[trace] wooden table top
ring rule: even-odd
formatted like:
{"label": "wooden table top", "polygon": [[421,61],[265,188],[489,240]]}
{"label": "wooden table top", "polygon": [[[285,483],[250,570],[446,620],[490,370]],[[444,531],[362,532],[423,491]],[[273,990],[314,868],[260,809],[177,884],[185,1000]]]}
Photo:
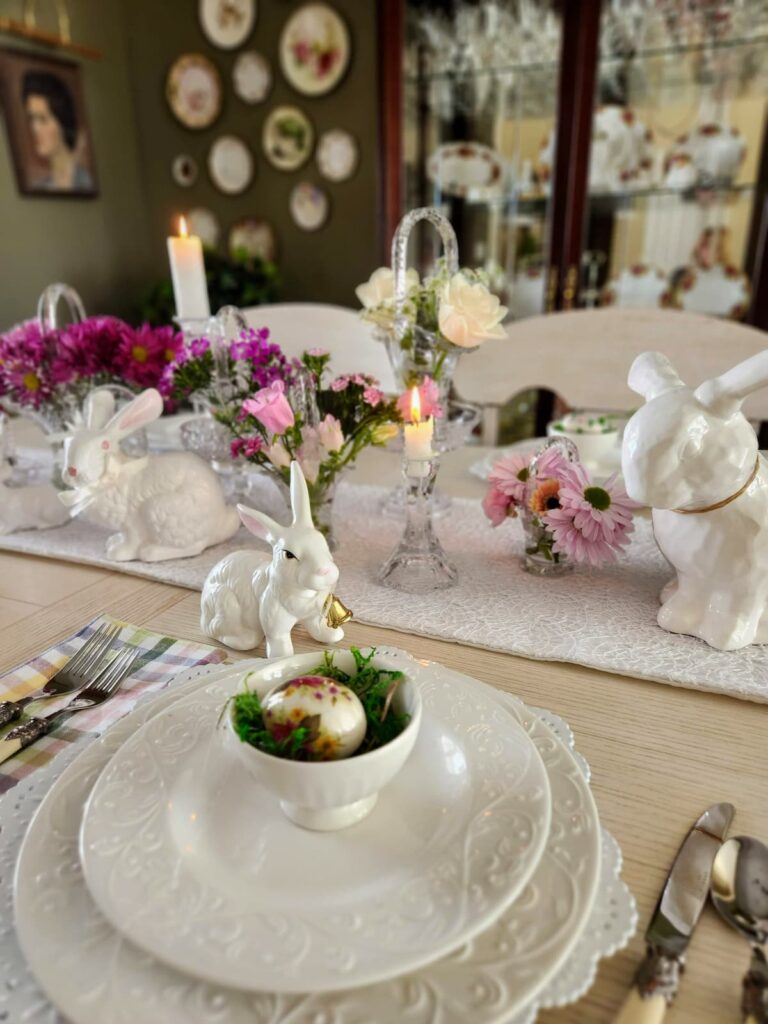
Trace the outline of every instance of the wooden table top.
{"label": "wooden table top", "polygon": [[[576,734],[577,747],[593,768],[592,786],[603,822],[620,843],[624,854],[623,876],[637,899],[641,925],[629,948],[601,964],[596,984],[577,1005],[540,1014],[540,1024],[608,1024],[619,1009],[643,950],[642,935],[676,849],[694,819],[711,803],[728,799],[737,806],[733,834],[754,834],[768,841],[768,716],[765,705],[608,674],[574,665],[534,661],[351,622],[345,639],[359,646],[389,644],[407,648],[414,656],[432,659],[515,694],[528,703],[547,707],[566,718]],[[113,572],[0,552],[0,673],[78,630],[100,612],[177,637],[205,641],[199,629],[199,595],[182,589]],[[722,1024],[739,1019],[740,984],[749,959],[747,944],[723,925],[712,909],[706,910],[689,948],[688,964],[678,999],[667,1018],[670,1024]],[[482,485],[468,478],[465,467],[478,456],[478,448],[459,453],[452,461],[455,479],[446,471],[448,488],[469,495],[482,493]],[[397,467],[378,453],[355,474],[358,481],[385,482]],[[318,645],[299,629],[293,634],[297,651],[316,649]]]}

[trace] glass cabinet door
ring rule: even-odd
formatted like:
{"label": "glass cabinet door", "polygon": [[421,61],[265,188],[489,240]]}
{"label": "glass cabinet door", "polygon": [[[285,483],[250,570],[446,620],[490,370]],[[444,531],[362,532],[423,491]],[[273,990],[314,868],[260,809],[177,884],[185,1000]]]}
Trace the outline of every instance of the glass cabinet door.
{"label": "glass cabinet door", "polygon": [[[491,284],[516,318],[543,312],[547,305],[547,247],[550,184],[561,40],[561,21],[549,2],[533,0],[494,0],[448,3],[437,9],[433,1],[407,0],[403,140],[405,163],[404,208],[433,204],[443,210],[456,228],[462,265],[485,268]],[[428,270],[438,254],[437,239],[425,231],[415,263],[422,272]]]}
{"label": "glass cabinet door", "polygon": [[586,227],[580,284],[580,306],[664,307],[743,320],[749,308],[760,215],[757,191],[765,141],[768,88],[768,22],[763,2],[652,2],[613,0],[603,3],[596,100],[592,128]]}

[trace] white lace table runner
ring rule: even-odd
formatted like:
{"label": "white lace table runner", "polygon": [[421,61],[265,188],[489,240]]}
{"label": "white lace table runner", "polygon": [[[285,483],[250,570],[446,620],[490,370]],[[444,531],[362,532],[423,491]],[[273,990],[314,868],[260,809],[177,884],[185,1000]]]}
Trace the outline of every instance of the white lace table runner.
{"label": "white lace table runner", "polygon": [[[424,596],[409,595],[379,587],[374,577],[394,545],[403,527],[378,513],[384,489],[344,483],[339,489],[334,512],[339,545],[335,558],[342,572],[338,592],[358,621],[543,660],[572,662],[612,672],[768,703],[768,645],[753,646],[737,652],[717,652],[698,639],[670,634],[656,625],[659,591],[672,573],[655,545],[649,522],[641,518],[627,552],[618,565],[599,570],[579,567],[569,576],[550,579],[531,577],[519,568],[522,540],[519,523],[510,522],[495,530],[488,525],[477,501],[455,498],[449,514],[437,521],[437,532],[460,574],[458,587]],[[77,520],[65,526],[44,532],[29,531],[0,538],[0,548],[102,566],[199,591],[210,568],[228,551],[258,544],[244,529],[232,541],[195,558],[161,563],[113,563],[103,556],[106,533]],[[287,514],[272,483],[264,479],[251,503],[286,522]]]}

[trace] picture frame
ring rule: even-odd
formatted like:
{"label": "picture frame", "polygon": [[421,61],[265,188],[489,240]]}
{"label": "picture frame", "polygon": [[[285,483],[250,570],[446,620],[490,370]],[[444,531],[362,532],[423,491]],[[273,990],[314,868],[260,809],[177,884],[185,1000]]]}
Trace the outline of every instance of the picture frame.
{"label": "picture frame", "polygon": [[0,51],[0,95],[9,146],[19,193],[26,196],[47,197],[92,198],[99,195],[92,138],[79,64],[41,54],[2,47]]}

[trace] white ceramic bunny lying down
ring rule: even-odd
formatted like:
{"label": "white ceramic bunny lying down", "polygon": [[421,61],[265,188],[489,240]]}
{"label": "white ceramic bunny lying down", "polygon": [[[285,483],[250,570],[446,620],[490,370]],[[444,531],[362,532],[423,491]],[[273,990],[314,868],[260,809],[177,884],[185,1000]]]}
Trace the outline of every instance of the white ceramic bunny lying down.
{"label": "white ceramic bunny lying down", "polygon": [[293,518],[291,526],[282,526],[263,513],[243,506],[237,506],[243,523],[254,535],[272,545],[272,558],[258,551],[238,551],[227,556],[212,569],[204,584],[201,601],[201,630],[216,640],[238,650],[253,650],[266,636],[266,651],[269,658],[290,656],[294,653],[290,632],[297,622],[304,624],[312,637],[323,643],[338,643],[344,636],[343,629],[328,626],[324,609],[338,580],[339,572],[333,560],[325,538],[313,525],[308,489],[299,464],[291,463],[291,499]]}
{"label": "white ceramic bunny lying down", "polygon": [[759,455],[756,434],[740,410],[744,397],[768,384],[768,349],[694,390],[684,384],[664,355],[650,351],[637,357],[630,370],[628,386],[645,397],[646,403],[630,420],[624,433],[622,463],[626,489],[631,498],[653,507],[653,528],[661,551],[678,573],[662,592],[658,624],[671,632],[695,635],[721,651],[737,649],[753,643],[768,643],[768,463]]}
{"label": "white ceramic bunny lying down", "polygon": [[193,453],[171,453],[132,458],[120,451],[120,440],[161,416],[163,400],[155,389],[147,389],[114,415],[114,397],[107,391],[94,391],[86,405],[85,426],[77,427],[65,442],[64,480],[74,489],[59,495],[74,516],[84,512],[87,519],[118,531],[107,539],[106,553],[109,558],[119,561],[138,559],[150,562],[197,555],[208,547],[229,539],[239,529],[239,518],[235,509],[226,505],[218,478],[209,465]]}

